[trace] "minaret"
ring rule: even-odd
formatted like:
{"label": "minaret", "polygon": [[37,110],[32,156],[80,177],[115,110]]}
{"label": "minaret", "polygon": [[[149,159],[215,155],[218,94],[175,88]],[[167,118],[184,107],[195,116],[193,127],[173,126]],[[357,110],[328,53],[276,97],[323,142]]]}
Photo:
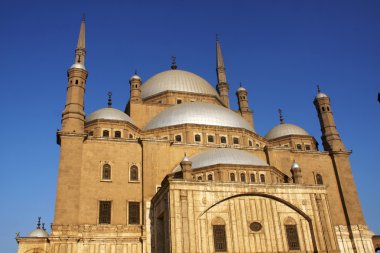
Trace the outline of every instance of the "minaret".
{"label": "minaret", "polygon": [[301,169],[299,165],[299,164],[294,161],[293,162],[293,163],[291,167],[291,172],[293,176],[293,180],[295,184],[303,184],[302,173]]}
{"label": "minaret", "polygon": [[219,39],[217,36],[216,43],[217,64],[217,70],[216,68],[217,74],[217,89],[223,103],[228,109],[229,107],[229,93],[228,95],[229,90],[229,86],[226,79],[226,75],[224,63],[221,49]]}
{"label": "minaret", "polygon": [[248,98],[248,94],[247,90],[243,87],[241,83],[240,82],[240,87],[237,89],[236,94],[238,101],[239,111],[242,117],[248,121],[251,125],[253,129],[254,128],[254,124],[253,115],[252,111],[249,109]]}
{"label": "minaret", "polygon": [[330,100],[328,96],[320,91],[319,84],[318,86],[318,92],[314,100],[314,104],[316,108],[318,115],[320,123],[322,134],[322,141],[325,151],[347,151],[344,145],[336,128],[331,106]]}
{"label": "minaret", "polygon": [[74,64],[70,67],[67,73],[68,75],[68,82],[66,103],[65,108],[62,114],[62,132],[80,133],[84,133],[84,122],[85,118],[84,107],[84,100],[85,86],[88,73],[84,65],[86,52],[85,45],[85,21],[83,16],[76,50],[75,51],[75,60]]}
{"label": "minaret", "polygon": [[135,74],[131,77],[129,82],[130,84],[130,102],[139,103],[143,102],[142,101],[141,96],[141,77],[137,75],[137,71],[135,71]]}

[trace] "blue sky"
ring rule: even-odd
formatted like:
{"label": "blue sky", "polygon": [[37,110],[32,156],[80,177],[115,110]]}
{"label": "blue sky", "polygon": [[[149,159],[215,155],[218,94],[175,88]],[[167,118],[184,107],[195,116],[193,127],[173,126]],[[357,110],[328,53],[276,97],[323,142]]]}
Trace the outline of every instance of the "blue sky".
{"label": "blue sky", "polygon": [[86,13],[86,33],[87,51],[86,66],[89,71],[85,102],[86,114],[107,105],[107,91],[112,90],[114,107],[124,109],[129,96],[128,80],[136,68],[143,81],[159,72],[169,69],[172,55],[176,55],[178,67],[198,74],[214,85],[216,81],[215,68],[215,33],[220,36],[227,71],[232,107],[238,107],[234,94],[240,82],[248,89],[250,106],[254,111],[256,131],[262,136],[279,122],[277,109],[282,107],[286,122],[302,126],[320,142],[320,128],[313,102],[317,83],[331,98],[333,111],[338,129],[347,148],[352,150],[351,163],[362,207],[369,227],[376,233],[380,234],[380,221],[377,216],[380,205],[378,200],[380,171],[378,159],[380,152],[380,104],[376,99],[380,86],[380,1],[237,1],[8,1],[1,0],[0,5],[0,83],[3,94],[0,103],[2,109],[0,139],[1,174],[4,178],[0,186],[2,227],[0,231],[0,243],[3,252],[15,252],[17,245],[14,239],[16,231],[25,235],[34,228],[37,216],[42,216],[47,225],[53,221],[59,147],[55,142],[55,133],[60,127],[60,116],[64,107],[66,91],[66,70],[72,64],[82,13]]}

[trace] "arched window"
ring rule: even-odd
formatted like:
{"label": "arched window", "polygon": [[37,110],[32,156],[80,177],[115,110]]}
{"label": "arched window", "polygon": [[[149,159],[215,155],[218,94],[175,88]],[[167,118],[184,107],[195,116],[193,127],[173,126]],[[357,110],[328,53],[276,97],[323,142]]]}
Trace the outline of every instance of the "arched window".
{"label": "arched window", "polygon": [[102,180],[110,180],[111,178],[111,166],[108,164],[104,164],[102,170]]}
{"label": "arched window", "polygon": [[129,138],[132,139],[133,139],[133,134],[129,134]]}
{"label": "arched window", "polygon": [[121,138],[121,131],[115,131],[115,138]]}
{"label": "arched window", "polygon": [[256,174],[250,174],[250,181],[251,183],[255,183],[256,180],[255,175]]}
{"label": "arched window", "polygon": [[202,176],[198,176],[197,179],[198,181],[202,181],[203,179],[203,177]]}
{"label": "arched window", "polygon": [[213,179],[213,175],[212,174],[208,174],[207,179],[209,180],[207,181],[212,181]]}
{"label": "arched window", "polygon": [[233,137],[233,144],[238,145],[239,143],[239,138],[237,137]]}
{"label": "arched window", "polygon": [[323,180],[322,175],[318,173],[317,175],[316,173],[316,183],[319,185],[323,185]]}
{"label": "arched window", "polygon": [[256,143],[256,147],[259,148],[260,146],[260,144],[258,143]]}
{"label": "arched window", "polygon": [[93,130],[92,132],[91,130],[88,134],[88,136],[93,136],[94,134]]}
{"label": "arched window", "polygon": [[135,165],[134,165],[130,167],[130,181],[138,181],[139,178],[137,177],[139,177],[138,172],[138,167]]}
{"label": "arched window", "polygon": [[213,143],[214,141],[214,136],[213,135],[209,135],[207,136],[208,140],[209,143]]}
{"label": "arched window", "polygon": [[265,175],[264,174],[260,174],[260,179],[261,183],[265,183],[266,179],[265,180]]}
{"label": "arched window", "polygon": [[220,138],[220,142],[223,144],[227,143],[227,139],[226,136],[221,136]]}
{"label": "arched window", "polygon": [[250,139],[248,143],[251,148],[253,145],[252,139],[251,141]]}
{"label": "arched window", "polygon": [[103,135],[101,136],[105,137],[109,137],[109,131],[107,130],[103,130]]}
{"label": "arched window", "polygon": [[305,149],[308,151],[311,150],[311,146],[309,145],[305,145]]}
{"label": "arched window", "polygon": [[323,106],[322,109],[323,113],[325,110],[325,108]]}
{"label": "arched window", "polygon": [[196,134],[194,137],[195,142],[200,142],[201,141],[201,137],[200,134]]}
{"label": "arched window", "polygon": [[182,140],[182,136],[180,135],[176,135],[175,138],[176,143],[177,142],[181,142]]}
{"label": "arched window", "polygon": [[230,181],[235,182],[236,178],[235,180],[235,173],[230,173]]}
{"label": "arched window", "polygon": [[288,217],[285,222],[285,227],[289,250],[300,250],[300,246],[299,241],[297,227],[296,223],[292,218]]}
{"label": "arched window", "polygon": [[213,235],[215,252],[226,252],[227,250],[227,244],[225,228],[225,223],[223,219],[219,217],[212,219]]}
{"label": "arched window", "polygon": [[242,182],[246,182],[246,177],[245,173],[241,173],[240,176],[241,183]]}
{"label": "arched window", "polygon": [[330,109],[328,105],[327,107],[327,111],[330,111]]}
{"label": "arched window", "polygon": [[302,145],[301,144],[297,144],[296,146],[297,150],[302,150]]}

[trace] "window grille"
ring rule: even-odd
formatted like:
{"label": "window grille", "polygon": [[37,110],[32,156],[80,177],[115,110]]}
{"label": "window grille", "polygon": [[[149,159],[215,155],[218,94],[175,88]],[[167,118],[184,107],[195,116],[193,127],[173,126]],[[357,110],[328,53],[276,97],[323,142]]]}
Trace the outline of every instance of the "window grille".
{"label": "window grille", "polygon": [[129,209],[128,207],[129,215],[129,224],[140,224],[140,203],[138,202],[129,202]]}
{"label": "window grille", "polygon": [[201,140],[201,136],[198,134],[196,134],[194,138],[195,138],[195,142],[200,142]]}
{"label": "window grille", "polygon": [[227,143],[227,140],[225,136],[221,136],[220,140],[222,144],[223,142],[223,144]]}
{"label": "window grille", "polygon": [[121,131],[115,131],[115,138],[121,138]]}
{"label": "window grille", "polygon": [[103,133],[103,137],[109,137],[109,131],[108,130],[104,130]]}
{"label": "window grille", "polygon": [[110,180],[111,178],[111,166],[109,164],[105,164],[103,167],[102,174],[102,179],[105,180]]}
{"label": "window grille", "polygon": [[240,176],[241,182],[246,182],[246,177],[244,173],[241,173]]}
{"label": "window grille", "polygon": [[266,175],[262,174],[261,173],[260,178],[261,183],[265,183],[266,179],[265,180],[265,176]]}
{"label": "window grille", "polygon": [[230,181],[234,182],[235,180],[235,174],[234,173],[230,173]]}
{"label": "window grille", "polygon": [[213,179],[213,175],[211,174],[210,173],[207,177],[208,181],[212,181]]}
{"label": "window grille", "polygon": [[237,144],[235,145],[239,144],[239,138],[238,137],[234,137],[233,140],[233,144]]}
{"label": "window grille", "polygon": [[175,138],[176,143],[177,142],[181,142],[182,140],[182,139],[181,135],[176,135]]}
{"label": "window grille", "polygon": [[256,174],[250,174],[250,179],[251,183],[255,183],[256,180],[255,175]]}
{"label": "window grille", "polygon": [[99,204],[99,224],[110,224],[111,222],[111,201],[100,201]]}
{"label": "window grille", "polygon": [[225,225],[213,225],[213,230],[214,244],[215,252],[223,252],[227,251],[227,245],[226,238]]}
{"label": "window grille", "polygon": [[286,234],[288,243],[289,250],[300,250],[300,248],[298,234],[296,225],[285,225],[286,230]]}
{"label": "window grille", "polygon": [[208,135],[208,142],[209,142],[213,143],[214,141],[214,136],[210,135]]}
{"label": "window grille", "polygon": [[316,183],[319,185],[323,185],[323,179],[321,175],[320,174],[316,174]]}

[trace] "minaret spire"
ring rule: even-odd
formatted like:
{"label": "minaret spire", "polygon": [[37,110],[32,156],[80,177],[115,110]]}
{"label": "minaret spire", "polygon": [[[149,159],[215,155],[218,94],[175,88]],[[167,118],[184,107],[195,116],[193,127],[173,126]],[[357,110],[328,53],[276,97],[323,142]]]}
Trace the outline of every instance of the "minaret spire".
{"label": "minaret spire", "polygon": [[223,58],[219,39],[218,35],[217,34],[216,41],[216,59],[217,85],[217,89],[220,97],[224,105],[228,108],[229,108],[229,93],[228,95],[229,90],[229,86],[227,82],[225,68],[224,62]]}
{"label": "minaret spire", "polygon": [[77,45],[75,52],[75,63],[79,63],[83,65],[84,65],[85,61],[85,56],[86,52],[85,45],[85,17],[83,13],[82,20],[79,35]]}
{"label": "minaret spire", "polygon": [[280,124],[284,124],[284,119],[282,111],[282,109],[278,109],[280,121]]}
{"label": "minaret spire", "polygon": [[218,83],[227,83],[226,76],[225,67],[222,53],[219,38],[217,34],[216,41],[217,59],[217,79]]}

